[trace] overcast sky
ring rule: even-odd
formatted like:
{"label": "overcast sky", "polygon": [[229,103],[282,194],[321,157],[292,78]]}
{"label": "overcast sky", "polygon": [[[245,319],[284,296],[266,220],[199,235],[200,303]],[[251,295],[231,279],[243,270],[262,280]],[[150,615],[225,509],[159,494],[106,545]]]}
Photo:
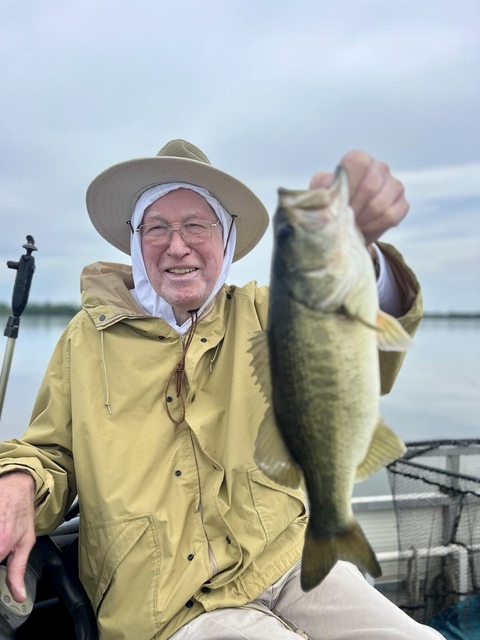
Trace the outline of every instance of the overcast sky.
{"label": "overcast sky", "polygon": [[[0,7],[1,148],[0,183],[0,300],[9,303],[15,274],[5,263],[20,258],[27,233],[33,235],[38,249],[30,300],[80,303],[79,276],[83,265],[99,260],[126,262],[129,258],[106,243],[92,227],[85,209],[85,190],[92,179],[109,166],[132,158],[152,156],[171,138],[183,137],[203,149],[214,165],[244,181],[263,201],[271,214],[275,211],[277,187],[303,188],[316,170],[331,170],[346,151],[359,147],[388,162],[393,173],[404,181],[412,209],[404,223],[383,238],[399,248],[416,271],[423,286],[427,311],[480,311],[480,0],[473,0],[173,0],[2,0]],[[269,283],[271,228],[255,251],[234,265],[228,281],[242,284],[251,279]]]}

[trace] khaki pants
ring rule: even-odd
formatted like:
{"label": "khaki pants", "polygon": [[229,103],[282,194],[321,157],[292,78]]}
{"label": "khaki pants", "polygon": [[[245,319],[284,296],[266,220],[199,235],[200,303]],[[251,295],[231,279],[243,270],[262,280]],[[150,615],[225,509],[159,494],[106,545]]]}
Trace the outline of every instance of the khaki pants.
{"label": "khaki pants", "polygon": [[300,562],[284,576],[246,607],[220,609],[202,614],[173,635],[170,640],[298,640],[303,637],[309,640],[434,640],[444,638],[439,633],[428,627],[415,622],[370,585],[353,565],[339,561],[327,577],[318,587],[307,593],[302,592],[300,585]]}

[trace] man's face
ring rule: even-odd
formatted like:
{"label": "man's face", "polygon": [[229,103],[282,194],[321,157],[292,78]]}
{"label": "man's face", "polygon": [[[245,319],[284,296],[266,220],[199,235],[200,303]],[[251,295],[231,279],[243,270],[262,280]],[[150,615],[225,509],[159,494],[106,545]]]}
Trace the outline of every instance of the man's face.
{"label": "man's face", "polygon": [[197,193],[187,189],[177,189],[160,198],[146,208],[141,224],[141,246],[146,272],[154,291],[171,305],[178,323],[183,324],[190,316],[188,311],[199,308],[207,299],[214,287],[221,272],[223,261],[223,247],[222,228],[219,223],[212,230],[211,237],[192,245],[185,241],[179,231],[173,231],[169,242],[160,241],[147,232],[143,225],[161,224],[174,225],[197,221],[218,223],[215,213],[205,199]]}

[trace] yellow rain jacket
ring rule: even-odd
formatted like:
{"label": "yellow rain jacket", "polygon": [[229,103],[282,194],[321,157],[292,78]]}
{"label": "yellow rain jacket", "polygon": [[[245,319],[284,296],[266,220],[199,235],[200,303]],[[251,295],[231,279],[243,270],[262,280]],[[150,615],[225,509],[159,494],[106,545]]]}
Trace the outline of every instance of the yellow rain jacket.
{"label": "yellow rain jacket", "polygon": [[[184,401],[185,419],[176,425],[168,416],[181,420],[183,410],[173,373],[183,354],[182,338],[163,320],[145,316],[128,291],[133,285],[130,267],[96,262],[82,273],[83,309],[68,325],[53,354],[34,407],[32,421],[22,439],[3,443],[0,448],[0,474],[16,468],[31,471],[36,481],[36,534],[54,531],[78,492],[80,507],[80,576],[96,611],[102,640],[165,640],[193,617],[214,608],[247,604],[283,574],[300,558],[307,519],[303,493],[273,484],[253,462],[254,442],[266,405],[252,374],[248,350],[252,336],[267,325],[268,288],[251,283],[241,288],[224,286],[217,296],[214,308],[200,320],[185,358]],[[400,285],[407,314],[400,321],[411,334],[420,320],[421,308],[416,279],[393,249],[383,245]],[[383,391],[391,389],[403,356],[397,353],[381,354]]]}

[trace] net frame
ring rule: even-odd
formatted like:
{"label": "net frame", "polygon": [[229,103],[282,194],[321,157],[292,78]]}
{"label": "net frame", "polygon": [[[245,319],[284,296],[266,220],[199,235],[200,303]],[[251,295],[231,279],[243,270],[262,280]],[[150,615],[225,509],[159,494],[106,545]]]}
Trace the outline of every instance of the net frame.
{"label": "net frame", "polygon": [[399,607],[419,622],[426,623],[445,609],[463,602],[464,615],[468,615],[467,601],[478,598],[480,586],[480,439],[475,439],[409,442],[404,456],[387,467],[395,512],[398,538],[399,559],[396,601]]}

